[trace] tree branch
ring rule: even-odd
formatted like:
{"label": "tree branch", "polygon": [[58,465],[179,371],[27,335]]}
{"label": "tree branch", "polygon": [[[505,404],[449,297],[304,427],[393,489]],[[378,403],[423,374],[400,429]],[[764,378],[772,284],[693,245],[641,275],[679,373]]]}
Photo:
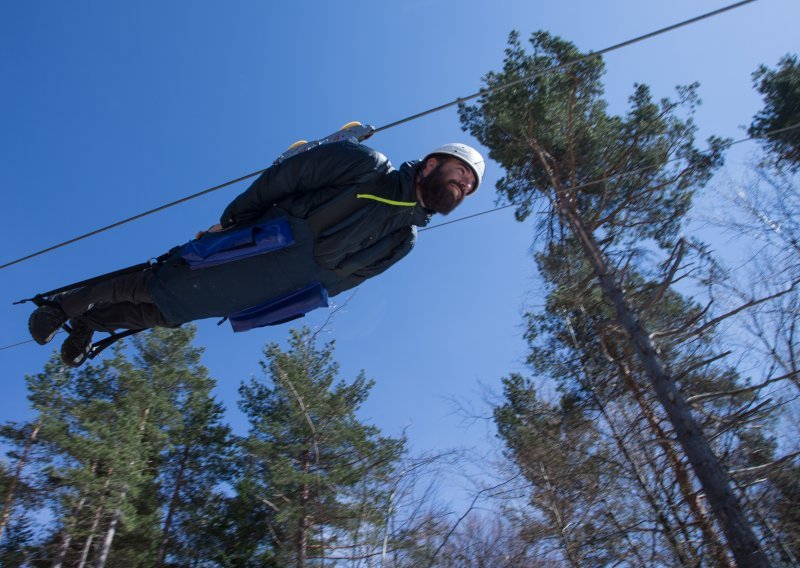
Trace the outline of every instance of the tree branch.
{"label": "tree branch", "polygon": [[795,280],[787,289],[776,293],[766,297],[755,300],[751,300],[729,312],[711,320],[695,330],[684,334],[678,338],[679,341],[695,335],[699,335],[710,328],[715,326],[722,321],[739,313],[744,310],[783,296],[793,291],[800,280]]}
{"label": "tree branch", "polygon": [[675,275],[685,253],[685,241],[681,238],[676,247],[678,250],[672,253],[674,260],[665,278],[655,291],[650,299],[642,306],[641,310],[644,312],[649,311],[650,308],[660,301],[667,289],[673,283]]}
{"label": "tree branch", "polygon": [[749,475],[761,475],[768,472],[785,463],[799,456],[800,456],[800,451],[795,451],[769,463],[751,467],[734,470],[729,471],[731,475],[737,477],[741,477]]}
{"label": "tree branch", "polygon": [[687,403],[691,403],[709,399],[719,398],[725,396],[733,396],[762,389],[770,384],[781,381],[794,378],[799,373],[795,371],[775,378],[769,379],[756,385],[748,386],[743,388],[727,391],[722,391],[699,394],[687,398]]}

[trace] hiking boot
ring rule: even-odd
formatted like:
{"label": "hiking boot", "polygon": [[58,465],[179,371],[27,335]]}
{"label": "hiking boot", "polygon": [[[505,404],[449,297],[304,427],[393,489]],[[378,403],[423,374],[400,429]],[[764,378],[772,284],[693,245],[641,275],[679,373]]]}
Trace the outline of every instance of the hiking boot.
{"label": "hiking boot", "polygon": [[72,330],[68,337],[63,343],[61,347],[61,358],[63,363],[69,367],[79,367],[86,359],[92,346],[92,341],[93,331],[82,319],[72,319],[70,323]]}
{"label": "hiking boot", "polygon": [[35,309],[29,318],[28,326],[30,334],[38,344],[44,345],[51,341],[61,327],[68,319],[60,307],[47,305]]}

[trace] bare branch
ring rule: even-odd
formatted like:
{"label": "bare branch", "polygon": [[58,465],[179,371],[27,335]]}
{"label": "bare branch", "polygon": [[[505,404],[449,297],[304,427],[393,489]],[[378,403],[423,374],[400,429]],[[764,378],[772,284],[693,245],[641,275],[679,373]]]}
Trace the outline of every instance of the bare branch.
{"label": "bare branch", "polygon": [[475,505],[478,500],[484,493],[495,490],[513,481],[522,475],[522,471],[512,477],[494,486],[482,489],[475,495],[469,507],[454,524],[430,559],[429,568],[434,566],[436,558],[447,542],[459,525],[469,514],[475,507]]}
{"label": "bare branch", "polygon": [[729,471],[731,475],[737,477],[742,477],[750,475],[762,475],[792,460],[800,455],[800,451],[795,451],[769,463],[751,467],[734,470]]}
{"label": "bare branch", "polygon": [[345,300],[341,305],[337,305],[330,311],[325,321],[309,338],[308,345],[312,345],[319,333],[320,333],[328,327],[333,320],[335,316],[340,310],[344,309],[357,293],[358,289],[357,287]]}
{"label": "bare branch", "polygon": [[729,312],[711,320],[698,328],[679,337],[678,340],[682,340],[695,335],[699,335],[710,328],[744,310],[783,296],[793,291],[800,282],[800,280],[795,280],[788,288],[784,290],[763,298],[749,301]]}
{"label": "bare branch", "polygon": [[685,241],[681,238],[676,246],[677,250],[672,253],[674,260],[665,278],[653,294],[650,300],[645,303],[641,309],[644,312],[649,311],[650,308],[660,301],[669,286],[673,283],[675,275],[685,253]]}
{"label": "bare branch", "polygon": [[[692,365],[686,369],[676,376],[676,381],[681,379],[690,373],[699,368],[707,365],[730,355],[733,351],[726,351],[719,354]],[[696,397],[691,397],[687,399],[688,403]]]}
{"label": "bare branch", "polygon": [[796,372],[792,372],[782,376],[770,379],[756,385],[748,386],[743,388],[727,391],[723,391],[699,394],[687,398],[687,403],[692,403],[704,400],[724,397],[725,396],[734,396],[759,390],[773,383],[789,379],[793,379],[798,373]]}
{"label": "bare branch", "polygon": [[[652,332],[649,336],[651,340],[680,334],[685,330],[681,329],[667,329],[669,330],[657,331]],[[711,300],[701,311],[690,319],[685,325],[687,328],[693,325],[698,321],[709,311],[714,302]],[[680,336],[678,341],[682,340],[684,337]]]}

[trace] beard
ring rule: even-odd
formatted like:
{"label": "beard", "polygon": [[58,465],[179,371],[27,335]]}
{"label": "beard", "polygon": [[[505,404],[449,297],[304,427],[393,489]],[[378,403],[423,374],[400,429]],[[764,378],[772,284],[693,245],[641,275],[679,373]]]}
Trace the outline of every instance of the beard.
{"label": "beard", "polygon": [[426,208],[443,215],[447,215],[460,205],[464,198],[459,190],[448,186],[452,183],[455,184],[455,180],[448,179],[446,173],[442,171],[440,166],[438,166],[423,179],[420,184],[420,188],[421,196]]}

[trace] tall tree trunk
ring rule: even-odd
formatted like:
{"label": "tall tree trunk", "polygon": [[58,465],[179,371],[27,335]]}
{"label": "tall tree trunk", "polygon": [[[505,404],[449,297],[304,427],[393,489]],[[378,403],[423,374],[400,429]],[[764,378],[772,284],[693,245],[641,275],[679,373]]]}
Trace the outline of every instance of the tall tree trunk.
{"label": "tall tree trunk", "polygon": [[[298,523],[297,556],[296,568],[305,568],[307,560],[308,542],[308,535],[310,528],[310,519],[307,509],[310,498],[310,484],[305,482],[301,485],[300,492],[300,517]],[[303,456],[303,474],[309,473],[311,460],[310,455],[310,451],[304,451]]]}
{"label": "tall tree trunk", "polygon": [[184,474],[190,451],[188,443],[184,448],[180,465],[175,484],[170,500],[167,514],[162,531],[162,537],[157,556],[155,568],[162,568],[166,553],[173,516],[178,503],[179,494],[182,487]]}
{"label": "tall tree trunk", "polygon": [[118,523],[122,515],[122,502],[124,502],[127,492],[127,486],[123,486],[119,496],[121,503],[115,510],[113,514],[107,531],[106,532],[99,557],[95,566],[97,568],[104,568],[110,552],[111,547]]}
{"label": "tall tree trunk", "polygon": [[[122,508],[129,488],[127,484],[123,483],[119,496],[119,504],[113,513],[101,547],[100,554],[95,565],[96,568],[104,568],[107,561],[119,521],[122,516]],[[139,427],[140,434],[144,434],[145,429],[150,412],[150,407],[144,409]],[[135,460],[128,464],[131,468],[136,464]],[[109,472],[109,482],[111,473]]]}
{"label": "tall tree trunk", "polygon": [[565,550],[567,559],[573,568],[580,568],[581,564],[579,554],[575,549],[575,545],[570,539],[567,531],[568,525],[563,517],[554,486],[551,482],[550,477],[543,462],[540,462],[539,465],[541,473],[546,483],[547,490],[552,502],[546,506],[550,511],[558,529],[559,538]]}
{"label": "tall tree trunk", "polygon": [[[676,537],[675,530],[667,514],[652,491],[645,481],[645,475],[636,461],[629,451],[623,437],[609,414],[605,403],[597,392],[591,379],[591,373],[582,364],[582,371],[586,378],[583,387],[590,393],[593,400],[608,427],[615,445],[627,462],[657,522],[662,528],[664,537],[669,544],[680,566],[684,567],[696,562],[695,558],[690,559],[685,557],[688,551],[695,557],[693,548],[686,550],[681,545]],[[585,345],[580,345],[571,320],[568,316],[564,318],[576,350],[585,350]],[[620,367],[619,361],[613,357],[601,336],[600,345],[607,359]],[[688,545],[690,539],[684,535],[683,541]],[[670,506],[670,513],[676,516],[674,508]]]}
{"label": "tall tree trunk", "polygon": [[9,520],[17,486],[21,478],[23,469],[25,465],[31,448],[35,442],[42,423],[36,423],[26,441],[25,447],[21,456],[17,463],[14,477],[10,481],[2,512],[0,515],[0,537],[2,537],[3,532]]}
{"label": "tall tree trunk", "polygon": [[683,567],[691,565],[691,560],[686,558],[687,551],[681,546],[676,537],[674,528],[663,508],[659,504],[658,500],[646,483],[644,474],[624,443],[622,437],[606,412],[606,407],[594,391],[592,395],[602,414],[610,430],[615,444],[631,468],[634,477],[645,496],[646,501],[655,517],[657,524],[661,526],[665,538],[676,557],[675,560]]}
{"label": "tall tree trunk", "polygon": [[86,498],[84,495],[75,507],[74,507],[69,519],[62,532],[62,538],[51,568],[61,568],[72,540],[72,531],[77,523],[77,519],[85,504]]}
{"label": "tall tree trunk", "polygon": [[[87,498],[84,494],[81,498],[78,504],[74,509],[69,519],[65,524],[63,532],[62,541],[57,552],[54,562],[51,568],[61,568],[72,540],[72,531],[78,523],[79,515],[86,503]],[[109,480],[105,481],[102,496],[97,507],[96,519],[91,527],[90,534],[94,534],[96,530],[100,512],[103,510],[105,499],[105,492],[108,488]],[[92,473],[96,473],[96,464],[92,463],[90,470]]]}
{"label": "tall tree trunk", "polygon": [[98,507],[88,534],[81,552],[81,556],[78,564],[76,568],[83,568],[86,564],[102,515],[104,508],[104,500]]}
{"label": "tall tree trunk", "polygon": [[[691,413],[691,409],[673,379],[667,372],[664,364],[634,311],[630,306],[622,289],[608,269],[605,258],[593,235],[587,230],[575,207],[574,202],[560,190],[555,200],[558,211],[578,240],[604,292],[614,306],[618,321],[626,331],[632,343],[633,348],[671,423],[676,437],[683,449],[724,532],[733,556],[739,566],[757,568],[770,566],[769,561],[761,548],[738,500],[731,488],[730,478],[720,463]],[[540,150],[540,160],[552,175],[546,160]],[[555,176],[550,175],[556,187],[560,187]]]}
{"label": "tall tree trunk", "polygon": [[731,566],[730,559],[725,552],[725,548],[716,530],[703,507],[699,495],[694,489],[685,466],[672,445],[668,440],[667,434],[662,428],[653,412],[645,400],[643,394],[636,384],[629,369],[618,361],[618,365],[626,381],[627,386],[637,402],[659,446],[664,453],[672,469],[684,500],[689,507],[702,532],[704,543],[709,546],[716,566],[722,567]]}

